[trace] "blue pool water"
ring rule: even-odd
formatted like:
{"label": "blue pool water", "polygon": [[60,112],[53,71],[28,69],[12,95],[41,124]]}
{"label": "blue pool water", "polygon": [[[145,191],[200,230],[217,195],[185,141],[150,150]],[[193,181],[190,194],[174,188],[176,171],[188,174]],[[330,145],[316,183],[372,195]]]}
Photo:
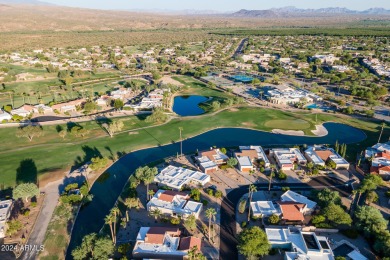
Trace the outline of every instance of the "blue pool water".
{"label": "blue pool water", "polygon": [[[68,251],[67,259],[71,259],[70,251],[80,244],[82,237],[90,233],[99,231],[104,224],[104,218],[109,212],[114,205],[124,186],[129,177],[138,167],[167,157],[176,155],[180,150],[180,143],[174,143],[167,145],[160,145],[156,142],[156,147],[132,152],[121,158],[108,169],[92,186],[91,192],[94,196],[93,201],[81,209],[75,223]],[[272,145],[319,144],[333,144],[337,139],[339,143],[348,143],[360,142],[366,138],[365,133],[358,129],[347,125],[335,123],[326,123],[324,125],[328,131],[328,135],[321,137],[289,136],[280,134],[239,128],[223,128],[213,130],[183,141],[183,153],[189,153],[197,150],[203,150],[208,149],[213,146],[220,147],[224,147],[244,145],[261,145],[266,147]]]}
{"label": "blue pool water", "polygon": [[192,95],[190,96],[178,96],[174,98],[174,103],[173,108],[172,108],[175,113],[181,116],[192,116],[199,115],[204,113],[203,109],[199,107],[199,104],[206,101],[209,98],[202,96]]}
{"label": "blue pool water", "polygon": [[335,109],[336,108],[324,105],[319,105],[314,103],[314,104],[307,105],[306,108],[311,109],[320,109],[324,111],[334,111]]}
{"label": "blue pool water", "polygon": [[231,76],[232,79],[238,82],[240,82],[247,83],[252,82],[253,78],[254,77],[243,75],[235,75]]}

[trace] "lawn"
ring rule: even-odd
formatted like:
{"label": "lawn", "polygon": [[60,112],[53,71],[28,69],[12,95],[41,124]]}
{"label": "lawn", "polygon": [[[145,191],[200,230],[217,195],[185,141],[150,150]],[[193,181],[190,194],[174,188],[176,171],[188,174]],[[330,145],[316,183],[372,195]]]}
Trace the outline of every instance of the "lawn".
{"label": "lawn", "polygon": [[265,125],[267,127],[278,129],[282,128],[288,130],[299,130],[308,129],[311,127],[310,123],[304,120],[298,119],[300,120],[271,120],[266,122]]}
{"label": "lawn", "polygon": [[[293,113],[269,109],[243,107],[239,109],[229,109],[214,115],[210,114],[195,118],[177,118],[166,124],[128,133],[122,133],[110,138],[99,127],[95,122],[89,122],[81,125],[92,130],[86,139],[68,136],[63,140],[59,138],[55,126],[44,127],[45,136],[34,139],[31,143],[23,139],[15,138],[15,128],[0,129],[0,140],[1,144],[0,161],[5,162],[2,167],[2,173],[1,184],[5,186],[13,186],[18,179],[28,179],[34,174],[38,176],[52,172],[64,171],[75,165],[85,162],[98,155],[109,156],[113,153],[131,152],[137,149],[171,143],[179,140],[178,127],[184,127],[183,138],[187,138],[218,127],[242,127],[268,131],[275,129],[266,125],[269,120],[304,120],[311,125],[309,129],[305,123],[305,129],[301,129],[307,134],[311,134],[310,130],[314,130],[316,115],[307,112]],[[359,128],[366,132],[368,138],[359,144],[348,146],[348,152],[351,156],[350,160],[354,160],[357,152],[376,143],[381,126],[376,123],[364,121],[353,118],[346,118],[338,117],[332,114],[318,114],[318,124],[331,121],[348,124]],[[142,118],[130,117],[125,124],[127,129],[132,129],[147,125]],[[389,135],[390,129],[386,126],[383,141]],[[284,129],[288,126],[278,128]]]}

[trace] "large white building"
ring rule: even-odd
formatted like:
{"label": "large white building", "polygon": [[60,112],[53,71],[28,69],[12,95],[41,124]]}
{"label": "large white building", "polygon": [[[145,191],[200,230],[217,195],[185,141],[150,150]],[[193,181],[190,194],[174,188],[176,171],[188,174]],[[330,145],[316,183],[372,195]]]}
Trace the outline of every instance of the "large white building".
{"label": "large white building", "polygon": [[189,250],[196,246],[200,252],[201,246],[201,239],[197,238],[193,236],[185,237],[181,237],[181,232],[178,228],[160,227],[141,227],[139,232],[137,236],[136,242],[132,253],[135,259],[178,259],[182,260],[188,253]]}
{"label": "large white building", "polygon": [[197,184],[204,185],[210,181],[210,176],[201,172],[196,171],[170,165],[162,170],[159,174],[155,176],[154,181],[160,185],[165,185],[175,190],[181,190],[184,185]]}
{"label": "large white building", "polygon": [[286,250],[285,255],[285,260],[295,260],[299,259],[306,260],[333,260],[334,258],[333,252],[328,242],[326,237],[321,236],[317,236],[314,232],[302,232],[300,229],[291,227],[292,228],[266,228],[266,233],[268,240],[273,248],[278,249],[282,249]]}
{"label": "large white building", "polygon": [[200,213],[202,209],[202,203],[197,202],[188,200],[190,199],[188,194],[182,192],[167,190],[158,190],[154,196],[147,204],[147,210],[152,211],[157,209],[161,211],[161,213],[171,216],[180,216],[186,218],[191,215],[192,215],[198,218]]}
{"label": "large white building", "polygon": [[301,89],[294,89],[290,87],[281,85],[279,86],[274,86],[274,88],[266,92],[265,95],[270,102],[276,104],[284,104],[282,105],[299,103],[304,101],[307,103],[311,103],[315,101],[320,101],[323,99],[319,96],[314,94],[314,93]]}
{"label": "large white building", "polygon": [[281,170],[293,170],[294,168],[294,163],[295,163],[303,165],[307,163],[306,159],[299,150],[298,148],[278,148],[274,149],[271,149],[269,154],[273,155],[278,165]]}
{"label": "large white building", "polygon": [[2,238],[5,236],[6,230],[6,223],[10,215],[13,203],[12,200],[7,200],[3,201],[0,201],[0,238]]}

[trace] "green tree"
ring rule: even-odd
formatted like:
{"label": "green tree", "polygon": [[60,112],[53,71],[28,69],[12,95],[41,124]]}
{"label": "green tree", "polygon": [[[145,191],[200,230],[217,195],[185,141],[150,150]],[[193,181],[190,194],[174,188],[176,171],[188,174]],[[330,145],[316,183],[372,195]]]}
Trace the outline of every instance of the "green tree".
{"label": "green tree", "polygon": [[149,123],[163,123],[167,121],[168,120],[168,116],[164,111],[162,108],[159,107],[154,109],[152,114],[151,115],[147,117],[145,121]]}
{"label": "green tree", "polygon": [[160,217],[162,213],[160,209],[156,208],[155,209],[149,212],[150,216],[154,217],[155,220]]}
{"label": "green tree", "polygon": [[115,99],[113,103],[113,108],[114,106],[115,110],[121,110],[124,105],[124,102],[120,99]]}
{"label": "green tree", "polygon": [[268,239],[264,231],[262,231],[259,227],[255,226],[243,230],[238,236],[238,246],[237,246],[239,253],[243,255],[248,259],[252,259],[260,257],[268,254],[271,248],[271,246],[268,241]]}
{"label": "green tree", "polygon": [[128,223],[129,219],[128,211],[132,209],[131,208],[137,207],[138,205],[138,198],[126,198],[124,202],[124,204],[127,208],[126,213],[126,217]]}
{"label": "green tree", "polygon": [[274,224],[275,225],[279,223],[280,219],[280,217],[278,215],[274,214],[270,216],[268,220],[270,224]]}
{"label": "green tree", "polygon": [[248,214],[248,216],[247,220],[249,221],[250,220],[251,208],[252,197],[254,192],[257,192],[257,189],[255,185],[251,184],[248,189],[249,189],[249,194],[248,192],[249,198]]}
{"label": "green tree", "polygon": [[239,208],[238,206],[239,213],[243,214],[245,210],[247,202],[247,200],[245,199],[241,199],[239,202]]}
{"label": "green tree", "polygon": [[155,167],[151,168],[147,166],[143,167],[140,167],[136,170],[135,175],[136,178],[141,181],[146,185],[147,191],[146,189],[146,194],[150,193],[149,192],[149,184],[153,182],[156,175],[157,175],[158,171],[159,170]]}
{"label": "green tree", "polygon": [[106,123],[102,124],[102,126],[107,132],[111,138],[113,137],[115,133],[121,131],[123,129],[124,125],[123,121],[122,120],[118,120],[110,123]]}
{"label": "green tree", "polygon": [[191,215],[185,219],[184,222],[185,227],[191,230],[192,230],[196,228],[196,219],[194,215]]}
{"label": "green tree", "polygon": [[341,205],[341,198],[338,192],[337,191],[333,191],[327,188],[324,189],[315,193],[315,199],[318,204],[322,209],[332,203],[337,205]]}
{"label": "green tree", "polygon": [[39,190],[36,184],[32,183],[24,183],[19,185],[14,188],[13,193],[13,197],[16,201],[16,199],[25,198],[26,202],[28,202],[28,198],[29,198],[40,195],[39,194]]}
{"label": "green tree", "polygon": [[108,158],[104,157],[95,157],[91,159],[91,164],[89,166],[90,169],[94,171],[96,171],[102,169],[106,167],[109,161]]}
{"label": "green tree", "polygon": [[195,188],[191,190],[190,195],[195,201],[200,201],[201,195],[200,190],[196,188]]}
{"label": "green tree", "polygon": [[77,260],[92,259],[96,260],[105,259],[109,259],[114,252],[114,244],[109,238],[105,237],[99,237],[96,233],[92,233],[85,236],[82,241],[81,245],[77,247],[71,252],[73,259]]}
{"label": "green tree", "polygon": [[388,221],[384,219],[384,218],[380,211],[377,209],[370,206],[359,206],[355,212],[355,217],[356,221],[355,223],[358,229],[364,232],[365,236],[370,238],[374,236],[383,230],[387,230]]}
{"label": "green tree", "polygon": [[374,191],[369,191],[367,194],[366,199],[366,203],[369,204],[377,202],[379,198],[378,194]]}
{"label": "green tree", "polygon": [[351,225],[352,221],[352,220],[349,214],[339,205],[333,204],[335,203],[330,203],[327,207],[322,210],[322,215],[330,222],[334,225]]}
{"label": "green tree", "polygon": [[188,260],[204,260],[208,259],[200,252],[200,249],[196,246],[192,247],[188,252]]}
{"label": "green tree", "polygon": [[28,125],[28,126],[18,128],[16,132],[16,136],[19,138],[23,137],[27,138],[30,142],[32,141],[34,137],[39,137],[43,135],[44,134],[43,129],[39,126]]}
{"label": "green tree", "polygon": [[213,112],[214,111],[216,111],[220,109],[221,105],[221,103],[217,101],[213,101],[211,104]]}
{"label": "green tree", "polygon": [[232,157],[227,160],[227,165],[232,168],[238,164],[238,160],[236,158]]}
{"label": "green tree", "polygon": [[214,218],[215,220],[215,215],[217,214],[216,210],[213,208],[208,208],[205,212],[205,214],[209,221],[208,226],[208,238],[210,243],[211,237],[211,222]]}

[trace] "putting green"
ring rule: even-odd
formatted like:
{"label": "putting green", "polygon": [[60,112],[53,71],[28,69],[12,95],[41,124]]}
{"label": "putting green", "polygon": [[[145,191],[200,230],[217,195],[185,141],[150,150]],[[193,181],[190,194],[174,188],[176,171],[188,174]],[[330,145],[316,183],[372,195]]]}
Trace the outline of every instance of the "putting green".
{"label": "putting green", "polygon": [[271,128],[275,129],[294,130],[301,130],[306,129],[310,127],[310,123],[304,120],[298,119],[296,120],[272,120],[265,122],[265,126]]}

